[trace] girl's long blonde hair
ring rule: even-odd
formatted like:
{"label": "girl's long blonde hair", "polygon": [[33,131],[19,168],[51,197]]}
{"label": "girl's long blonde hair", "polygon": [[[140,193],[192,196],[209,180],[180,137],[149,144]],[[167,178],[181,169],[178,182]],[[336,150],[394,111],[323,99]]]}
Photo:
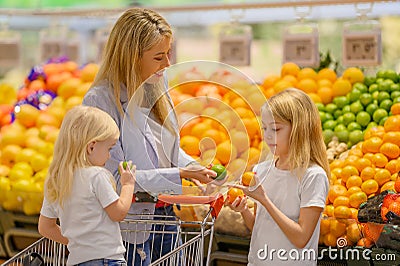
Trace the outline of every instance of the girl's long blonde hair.
{"label": "girl's long blonde hair", "polygon": [[[161,42],[166,38],[172,38],[172,31],[170,26],[162,16],[151,10],[140,8],[131,8],[121,15],[115,24],[111,32],[103,52],[102,64],[97,74],[92,86],[98,85],[106,79],[115,97],[117,108],[122,115],[123,111],[120,101],[120,93],[121,85],[126,85],[128,99],[132,98],[144,81],[141,77],[141,62],[144,52],[149,50]],[[165,92],[158,94],[159,99],[156,99],[152,110],[156,118],[174,134],[172,123],[167,117],[171,104]]]}
{"label": "girl's long blonde hair", "polygon": [[45,195],[49,202],[56,202],[62,206],[71,193],[75,169],[87,167],[91,165],[87,158],[87,145],[94,141],[103,141],[112,138],[119,138],[119,130],[113,119],[105,112],[95,107],[83,106],[76,106],[67,112],[63,120],[54,148],[53,160],[51,162],[45,183]]}
{"label": "girl's long blonde hair", "polygon": [[289,167],[291,171],[299,171],[300,177],[308,167],[313,163],[317,164],[323,168],[329,177],[330,173],[325,144],[323,138],[321,123],[318,109],[309,96],[300,90],[292,88],[283,91],[271,97],[262,107],[262,113],[269,112],[273,115],[274,119],[285,123],[289,123],[292,127],[289,142]]}

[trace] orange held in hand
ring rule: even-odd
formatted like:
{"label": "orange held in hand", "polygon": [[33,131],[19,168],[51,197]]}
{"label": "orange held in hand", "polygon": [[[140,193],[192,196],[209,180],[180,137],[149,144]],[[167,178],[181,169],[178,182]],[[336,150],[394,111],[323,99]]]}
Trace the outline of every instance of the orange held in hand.
{"label": "orange held in hand", "polygon": [[229,202],[232,204],[235,199],[239,196],[243,197],[244,196],[244,192],[241,189],[237,188],[230,188],[228,191],[227,195],[229,196]]}
{"label": "orange held in hand", "polygon": [[245,172],[242,176],[242,184],[245,186],[251,186],[255,185],[256,181],[255,183],[255,177],[254,179],[255,174],[256,173],[252,172],[248,171],[250,172]]}

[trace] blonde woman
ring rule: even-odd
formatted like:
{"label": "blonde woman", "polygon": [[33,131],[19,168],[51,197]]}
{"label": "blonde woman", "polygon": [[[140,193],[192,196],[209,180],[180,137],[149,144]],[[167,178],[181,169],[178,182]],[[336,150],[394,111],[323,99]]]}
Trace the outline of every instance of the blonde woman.
{"label": "blonde woman", "polygon": [[[172,35],[171,27],[162,16],[153,11],[140,8],[131,8],[124,12],[116,22],[112,29],[104,51],[101,66],[92,87],[85,96],[82,104],[98,107],[111,115],[121,130],[122,136],[111,151],[111,157],[105,165],[114,175],[118,185],[119,179],[117,172],[118,161],[125,160],[131,160],[137,167],[137,185],[135,189],[134,201],[129,213],[141,215],[145,214],[174,215],[173,206],[164,202],[157,201],[156,196],[161,193],[176,194],[182,194],[181,179],[186,178],[196,179],[203,183],[211,182],[216,175],[214,171],[191,164],[195,161],[182,151],[179,144],[179,131],[173,110],[173,106],[169,97],[166,84],[163,80],[164,75],[163,70],[170,66],[169,57],[171,47]],[[122,237],[133,245],[128,245],[128,265],[133,259],[135,265],[145,265],[170,251],[173,247],[176,240],[169,234],[155,234],[137,233]],[[155,227],[154,230],[176,231],[176,226],[169,225],[164,228]],[[135,225],[135,229],[144,229]]]}
{"label": "blonde woman", "polygon": [[[119,197],[115,189],[115,182],[112,175],[104,166],[110,155],[110,151],[119,138],[119,129],[111,117],[105,112],[93,107],[77,106],[67,112],[63,120],[58,137],[55,144],[53,157],[45,183],[44,201],[40,214],[38,227],[39,233],[48,238],[67,245],[69,253],[67,265],[127,265],[124,258],[125,250],[120,233],[119,222],[125,218],[131,204],[131,197],[135,184],[135,167],[130,164],[124,169],[122,161],[119,165],[121,189]],[[56,224],[59,218],[60,225]]]}
{"label": "blonde woman", "polygon": [[237,185],[249,196],[256,200],[257,207],[254,215],[247,207],[245,197],[235,199],[231,204],[227,203],[231,208],[241,213],[246,223],[252,232],[248,261],[248,265],[317,265],[318,250],[319,228],[321,217],[328,191],[328,184],[329,168],[318,110],[310,98],[302,91],[295,89],[288,89],[271,97],[262,107],[262,122],[264,133],[264,139],[275,156],[275,159],[263,162],[257,165],[254,170],[260,180],[260,185],[254,190],[250,188]]}

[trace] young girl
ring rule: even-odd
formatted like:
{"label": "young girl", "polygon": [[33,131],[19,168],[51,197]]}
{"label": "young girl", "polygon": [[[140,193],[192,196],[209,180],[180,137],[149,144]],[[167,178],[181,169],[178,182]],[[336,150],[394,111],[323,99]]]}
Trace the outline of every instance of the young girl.
{"label": "young girl", "polygon": [[254,215],[247,207],[245,198],[236,198],[231,204],[227,203],[231,208],[241,213],[247,226],[252,230],[250,249],[248,257],[248,265],[316,265],[320,220],[328,190],[328,183],[329,167],[322,132],[318,110],[309,97],[302,91],[295,89],[288,89],[271,97],[263,106],[261,114],[265,141],[274,155],[275,159],[263,162],[255,166],[254,170],[260,180],[258,185],[255,189],[238,185],[234,187],[242,188],[245,194],[255,199],[258,206]]}
{"label": "young girl", "polygon": [[[120,197],[115,190],[115,182],[112,175],[104,166],[110,155],[110,150],[115,144],[119,137],[119,130],[113,119],[105,112],[93,107],[77,106],[67,112],[63,120],[58,137],[55,144],[53,157],[45,184],[44,200],[40,215],[38,228],[40,234],[55,241],[68,245],[69,255],[67,265],[126,265],[124,255],[125,251],[118,222],[124,219],[130,207],[135,183],[135,167],[129,162],[125,170],[122,161],[119,165],[121,188]],[[60,227],[57,223],[58,218],[60,222]]]}

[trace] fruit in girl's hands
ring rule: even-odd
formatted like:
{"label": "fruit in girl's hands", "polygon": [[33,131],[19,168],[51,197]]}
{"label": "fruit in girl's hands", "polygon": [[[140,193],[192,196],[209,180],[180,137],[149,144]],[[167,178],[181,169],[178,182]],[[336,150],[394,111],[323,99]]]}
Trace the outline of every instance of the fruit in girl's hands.
{"label": "fruit in girl's hands", "polygon": [[226,169],[223,165],[219,164],[216,164],[211,167],[211,170],[215,171],[217,174],[217,176],[213,179],[218,180],[222,180],[226,177],[227,173]]}
{"label": "fruit in girl's hands", "polygon": [[255,181],[255,173],[253,172],[247,171],[249,172],[245,172],[242,176],[242,184],[245,186],[254,186],[256,182]]}
{"label": "fruit in girl's hands", "polygon": [[[128,166],[129,165],[131,166],[128,168],[132,169],[132,164],[130,164],[126,161],[123,161],[122,163],[123,169],[127,170]],[[119,167],[118,169],[118,173],[121,174]]]}
{"label": "fruit in girl's hands", "polygon": [[237,188],[230,188],[228,191],[227,195],[229,196],[229,203],[230,201],[231,205],[238,196],[243,197],[244,195],[244,193],[241,189]]}

